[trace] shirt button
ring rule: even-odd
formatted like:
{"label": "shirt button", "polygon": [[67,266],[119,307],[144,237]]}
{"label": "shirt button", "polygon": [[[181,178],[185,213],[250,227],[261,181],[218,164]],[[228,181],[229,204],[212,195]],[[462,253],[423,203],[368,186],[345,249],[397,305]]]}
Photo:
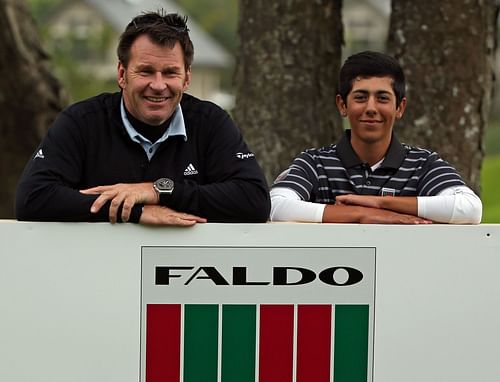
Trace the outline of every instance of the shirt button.
{"label": "shirt button", "polygon": [[371,186],[371,181],[369,180],[368,180],[364,183],[369,186],[370,184]]}
{"label": "shirt button", "polygon": [[152,153],[153,151],[153,149],[151,147],[149,150],[149,153]]}

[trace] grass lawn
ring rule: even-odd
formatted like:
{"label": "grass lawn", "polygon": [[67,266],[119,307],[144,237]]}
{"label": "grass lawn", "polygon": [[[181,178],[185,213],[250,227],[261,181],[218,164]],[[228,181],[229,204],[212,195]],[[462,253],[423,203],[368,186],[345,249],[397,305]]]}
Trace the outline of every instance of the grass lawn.
{"label": "grass lawn", "polygon": [[500,119],[495,121],[489,121],[485,136],[485,150],[486,156],[492,155],[496,155],[500,154]]}
{"label": "grass lawn", "polygon": [[483,163],[481,178],[482,179],[481,192],[481,197],[483,204],[483,214],[482,223],[500,223],[500,154],[494,155],[487,155]]}
{"label": "grass lawn", "polygon": [[500,223],[500,121],[490,121],[486,134],[485,140],[486,146],[486,155],[482,165],[481,182],[481,199],[483,203],[483,214],[482,223]]}

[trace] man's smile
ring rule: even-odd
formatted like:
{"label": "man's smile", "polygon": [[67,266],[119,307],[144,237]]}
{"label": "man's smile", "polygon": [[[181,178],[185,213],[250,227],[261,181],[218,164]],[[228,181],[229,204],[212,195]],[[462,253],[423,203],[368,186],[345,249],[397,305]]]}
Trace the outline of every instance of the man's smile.
{"label": "man's smile", "polygon": [[170,97],[162,97],[148,96],[144,96],[145,99],[151,102],[155,103],[159,103],[167,101]]}

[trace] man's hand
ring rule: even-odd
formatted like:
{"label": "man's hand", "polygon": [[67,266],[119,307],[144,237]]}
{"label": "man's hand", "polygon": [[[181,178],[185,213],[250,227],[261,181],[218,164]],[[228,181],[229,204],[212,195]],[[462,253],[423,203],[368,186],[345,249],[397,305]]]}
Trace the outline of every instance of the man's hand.
{"label": "man's hand", "polygon": [[143,224],[158,225],[192,226],[198,223],[204,223],[208,220],[197,216],[185,213],[181,213],[164,206],[152,205],[145,205],[142,212],[139,223]]}
{"label": "man's hand", "polygon": [[98,194],[99,196],[94,202],[91,207],[91,213],[97,213],[107,201],[111,201],[109,211],[109,219],[111,223],[115,223],[118,217],[117,216],[120,206],[122,206],[121,219],[124,223],[129,220],[132,207],[136,204],[158,204],[158,197],[154,189],[151,181],[146,183],[141,183],[119,184],[94,187],[79,191],[84,194]]}

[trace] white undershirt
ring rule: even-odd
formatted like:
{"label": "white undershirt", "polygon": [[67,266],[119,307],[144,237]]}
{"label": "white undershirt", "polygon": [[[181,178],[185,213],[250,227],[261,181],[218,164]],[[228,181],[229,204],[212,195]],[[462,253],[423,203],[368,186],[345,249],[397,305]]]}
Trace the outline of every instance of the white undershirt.
{"label": "white undershirt", "polygon": [[[478,196],[467,186],[456,186],[445,189],[435,196],[417,196],[418,216],[424,218],[440,223],[465,224],[479,224],[482,216],[482,203]],[[276,187],[271,190],[270,194],[272,203],[270,217],[270,221],[290,221],[313,222],[322,222],[323,212],[327,204],[308,202],[301,200],[299,195],[293,189],[282,187]]]}

